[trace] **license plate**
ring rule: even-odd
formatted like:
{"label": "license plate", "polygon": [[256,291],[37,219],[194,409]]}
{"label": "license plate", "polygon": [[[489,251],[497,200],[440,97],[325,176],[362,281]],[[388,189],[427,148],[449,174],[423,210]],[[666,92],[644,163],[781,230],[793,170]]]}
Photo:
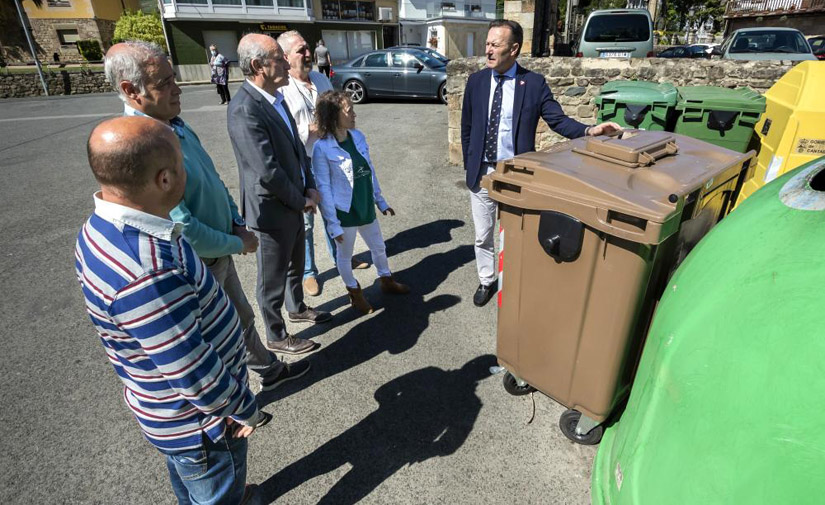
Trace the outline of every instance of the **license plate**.
{"label": "license plate", "polygon": [[611,52],[601,52],[600,55],[601,58],[630,58],[630,52],[622,51],[613,51]]}

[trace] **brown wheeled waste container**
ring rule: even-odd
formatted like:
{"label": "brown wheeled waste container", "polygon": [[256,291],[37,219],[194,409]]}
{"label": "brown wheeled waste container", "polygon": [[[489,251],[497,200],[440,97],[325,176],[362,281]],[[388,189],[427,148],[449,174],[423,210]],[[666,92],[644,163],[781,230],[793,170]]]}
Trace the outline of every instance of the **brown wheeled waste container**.
{"label": "brown wheeled waste container", "polygon": [[499,205],[501,230],[497,354],[499,363],[508,371],[504,378],[505,389],[512,394],[527,394],[535,388],[568,408],[559,421],[563,433],[576,443],[593,444],[600,440],[603,424],[629,392],[643,341],[654,309],[670,274],[695,244],[734,207],[754,152],[739,153],[682,135],[657,131],[627,130],[620,135],[582,138],[558,144],[548,151],[528,153],[502,162],[482,183]]}

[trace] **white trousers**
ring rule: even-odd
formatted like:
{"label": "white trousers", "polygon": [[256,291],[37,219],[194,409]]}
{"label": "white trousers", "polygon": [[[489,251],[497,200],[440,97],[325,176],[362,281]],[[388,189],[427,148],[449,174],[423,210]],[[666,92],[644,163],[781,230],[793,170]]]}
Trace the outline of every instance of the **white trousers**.
{"label": "white trousers", "polygon": [[380,277],[390,276],[391,272],[389,268],[385,245],[377,218],[371,223],[357,227],[343,227],[343,242],[337,243],[336,262],[338,271],[347,288],[355,288],[359,285],[353,274],[351,264],[356,237],[356,233],[360,234],[362,238],[367,245],[371,253],[373,263]]}
{"label": "white trousers", "polygon": [[[487,286],[496,283],[495,256],[495,248],[494,244],[497,203],[489,197],[488,192],[478,184],[471,190],[470,199],[475,232],[475,241],[474,246],[477,270],[480,284]],[[495,171],[495,166],[489,166],[483,176]]]}

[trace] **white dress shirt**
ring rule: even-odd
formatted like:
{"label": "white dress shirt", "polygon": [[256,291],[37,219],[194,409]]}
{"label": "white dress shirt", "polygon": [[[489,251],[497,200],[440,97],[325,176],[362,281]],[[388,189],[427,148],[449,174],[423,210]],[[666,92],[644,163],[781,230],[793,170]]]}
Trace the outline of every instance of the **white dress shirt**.
{"label": "white dress shirt", "polygon": [[[516,82],[516,76],[517,64],[514,63],[512,67],[504,73],[508,78],[504,80],[502,87],[502,102],[497,141],[497,160],[489,160],[485,159],[486,162],[494,162],[514,157],[513,120],[514,97]],[[495,76],[499,75],[494,69],[491,73],[490,94],[488,105],[488,113],[487,126],[489,126],[489,119],[493,101],[494,93],[498,83]]]}
{"label": "white dress shirt", "polygon": [[301,141],[304,145],[308,156],[312,157],[313,147],[318,138],[315,134],[310,135],[309,127],[315,120],[315,109],[319,95],[333,88],[328,78],[322,73],[310,71],[309,78],[311,83],[310,88],[290,75],[289,84],[281,89],[287,106],[295,119]]}

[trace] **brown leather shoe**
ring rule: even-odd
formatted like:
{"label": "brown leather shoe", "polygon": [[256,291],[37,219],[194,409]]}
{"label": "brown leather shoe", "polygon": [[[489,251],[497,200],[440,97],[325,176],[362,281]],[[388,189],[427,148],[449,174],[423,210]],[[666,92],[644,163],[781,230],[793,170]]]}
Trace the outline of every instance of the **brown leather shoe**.
{"label": "brown leather shoe", "polygon": [[305,311],[296,313],[290,312],[289,311],[288,316],[290,322],[299,323],[324,323],[329,321],[332,319],[332,315],[328,312],[319,311],[306,305]]}
{"label": "brown leather shoe", "polygon": [[303,284],[303,288],[306,295],[312,296],[316,296],[320,295],[321,291],[319,283],[318,284],[317,280],[315,276],[304,279]]}
{"label": "brown leather shoe", "polygon": [[385,277],[380,277],[381,288],[382,292],[389,294],[408,294],[410,290],[409,286],[398,282],[394,280],[393,276],[387,276]]}
{"label": "brown leather shoe", "polygon": [[278,341],[267,340],[266,347],[271,350],[282,354],[297,355],[309,352],[316,348],[317,344],[313,341],[291,336],[287,336],[285,339]]}
{"label": "brown leather shoe", "polygon": [[352,257],[351,262],[352,269],[365,269],[369,268],[370,264],[366,262],[364,262],[354,258],[353,259]]}
{"label": "brown leather shoe", "polygon": [[351,288],[347,287],[347,289],[351,306],[363,314],[369,314],[373,312],[373,308],[366,299],[359,284],[356,288]]}

